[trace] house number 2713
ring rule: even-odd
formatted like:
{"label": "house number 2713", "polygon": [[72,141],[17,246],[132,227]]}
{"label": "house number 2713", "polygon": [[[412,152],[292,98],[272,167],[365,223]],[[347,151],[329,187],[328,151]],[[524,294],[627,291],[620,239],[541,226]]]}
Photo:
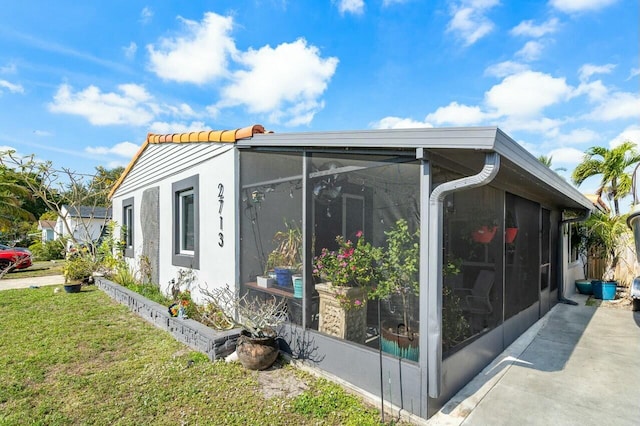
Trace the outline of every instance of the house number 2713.
{"label": "house number 2713", "polygon": [[219,222],[220,226],[218,236],[218,243],[219,247],[224,247],[223,220],[223,215],[222,215],[224,203],[224,186],[221,182],[218,185],[218,199],[219,207],[218,211],[219,215]]}

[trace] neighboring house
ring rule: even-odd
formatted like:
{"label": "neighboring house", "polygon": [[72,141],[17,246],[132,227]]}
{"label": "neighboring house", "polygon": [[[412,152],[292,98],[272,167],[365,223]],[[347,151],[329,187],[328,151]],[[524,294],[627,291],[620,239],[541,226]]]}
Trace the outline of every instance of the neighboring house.
{"label": "neighboring house", "polygon": [[[151,268],[153,280],[166,292],[181,269],[192,268],[200,286],[214,287],[228,284],[240,292],[287,299],[290,323],[284,330],[284,338],[295,357],[426,419],[572,289],[574,279],[566,272],[570,266],[566,211],[583,218],[594,207],[589,200],[497,127],[316,132],[283,134],[265,133],[261,125],[235,130],[149,136],[111,191],[115,221],[126,226],[126,259],[137,269],[142,257]],[[402,219],[419,234],[419,294],[408,291],[343,313],[341,303],[328,303],[312,271],[313,258],[324,249],[335,250],[337,235],[351,240],[363,230],[366,241],[384,248],[391,228]],[[285,230],[284,222],[298,224],[302,232],[302,289],[257,286],[256,279],[263,272],[277,232]],[[404,316],[417,332],[408,338],[392,332],[402,330]],[[353,335],[346,328],[360,327]]]}
{"label": "neighboring house", "polygon": [[49,241],[53,241],[55,238],[55,231],[56,221],[50,220],[38,220],[38,228],[41,232],[41,240],[43,244]]}
{"label": "neighboring house", "polygon": [[[111,208],[96,206],[71,206],[63,205],[61,209],[62,215],[57,218],[54,230],[54,239],[65,237],[69,238],[72,234],[76,241],[82,243],[94,241],[98,241],[103,234],[109,220],[111,220]],[[65,226],[65,220],[68,226]],[[69,244],[73,243],[70,240]]]}

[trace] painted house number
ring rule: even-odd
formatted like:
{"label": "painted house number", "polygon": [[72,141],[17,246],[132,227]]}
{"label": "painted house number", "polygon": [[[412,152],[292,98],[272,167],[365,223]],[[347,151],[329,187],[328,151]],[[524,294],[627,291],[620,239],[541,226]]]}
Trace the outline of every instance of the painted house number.
{"label": "painted house number", "polygon": [[219,247],[224,247],[223,220],[223,215],[222,215],[224,203],[224,186],[221,182],[218,185],[218,197],[219,209],[218,209],[220,225],[220,231],[218,234],[218,243]]}

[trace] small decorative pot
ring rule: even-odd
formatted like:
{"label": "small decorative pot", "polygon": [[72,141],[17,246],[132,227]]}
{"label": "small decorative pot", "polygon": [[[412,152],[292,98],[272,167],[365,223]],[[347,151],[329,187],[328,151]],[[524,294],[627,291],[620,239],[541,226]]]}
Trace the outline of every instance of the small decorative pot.
{"label": "small decorative pot", "polygon": [[82,283],[76,283],[72,282],[70,283],[64,284],[64,288],[65,292],[70,293],[77,293],[81,291],[81,289]]}

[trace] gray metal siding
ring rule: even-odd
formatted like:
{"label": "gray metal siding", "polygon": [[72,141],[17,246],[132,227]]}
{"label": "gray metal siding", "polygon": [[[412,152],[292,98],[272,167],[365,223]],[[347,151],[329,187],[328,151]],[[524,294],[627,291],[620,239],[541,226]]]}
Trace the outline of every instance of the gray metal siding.
{"label": "gray metal siding", "polygon": [[451,148],[489,150],[493,150],[497,127],[477,127],[475,128],[429,128],[393,130],[381,130],[318,132],[280,134],[276,133],[268,134],[255,134],[252,139],[241,140],[237,142],[238,147],[249,146],[276,146],[285,147],[289,146],[320,147],[348,147],[371,148],[416,148],[420,147],[437,148]]}
{"label": "gray metal siding", "polygon": [[149,144],[115,193],[113,198],[121,196],[144,187],[149,186],[204,162],[234,148],[234,144],[224,143],[207,143],[179,143]]}

